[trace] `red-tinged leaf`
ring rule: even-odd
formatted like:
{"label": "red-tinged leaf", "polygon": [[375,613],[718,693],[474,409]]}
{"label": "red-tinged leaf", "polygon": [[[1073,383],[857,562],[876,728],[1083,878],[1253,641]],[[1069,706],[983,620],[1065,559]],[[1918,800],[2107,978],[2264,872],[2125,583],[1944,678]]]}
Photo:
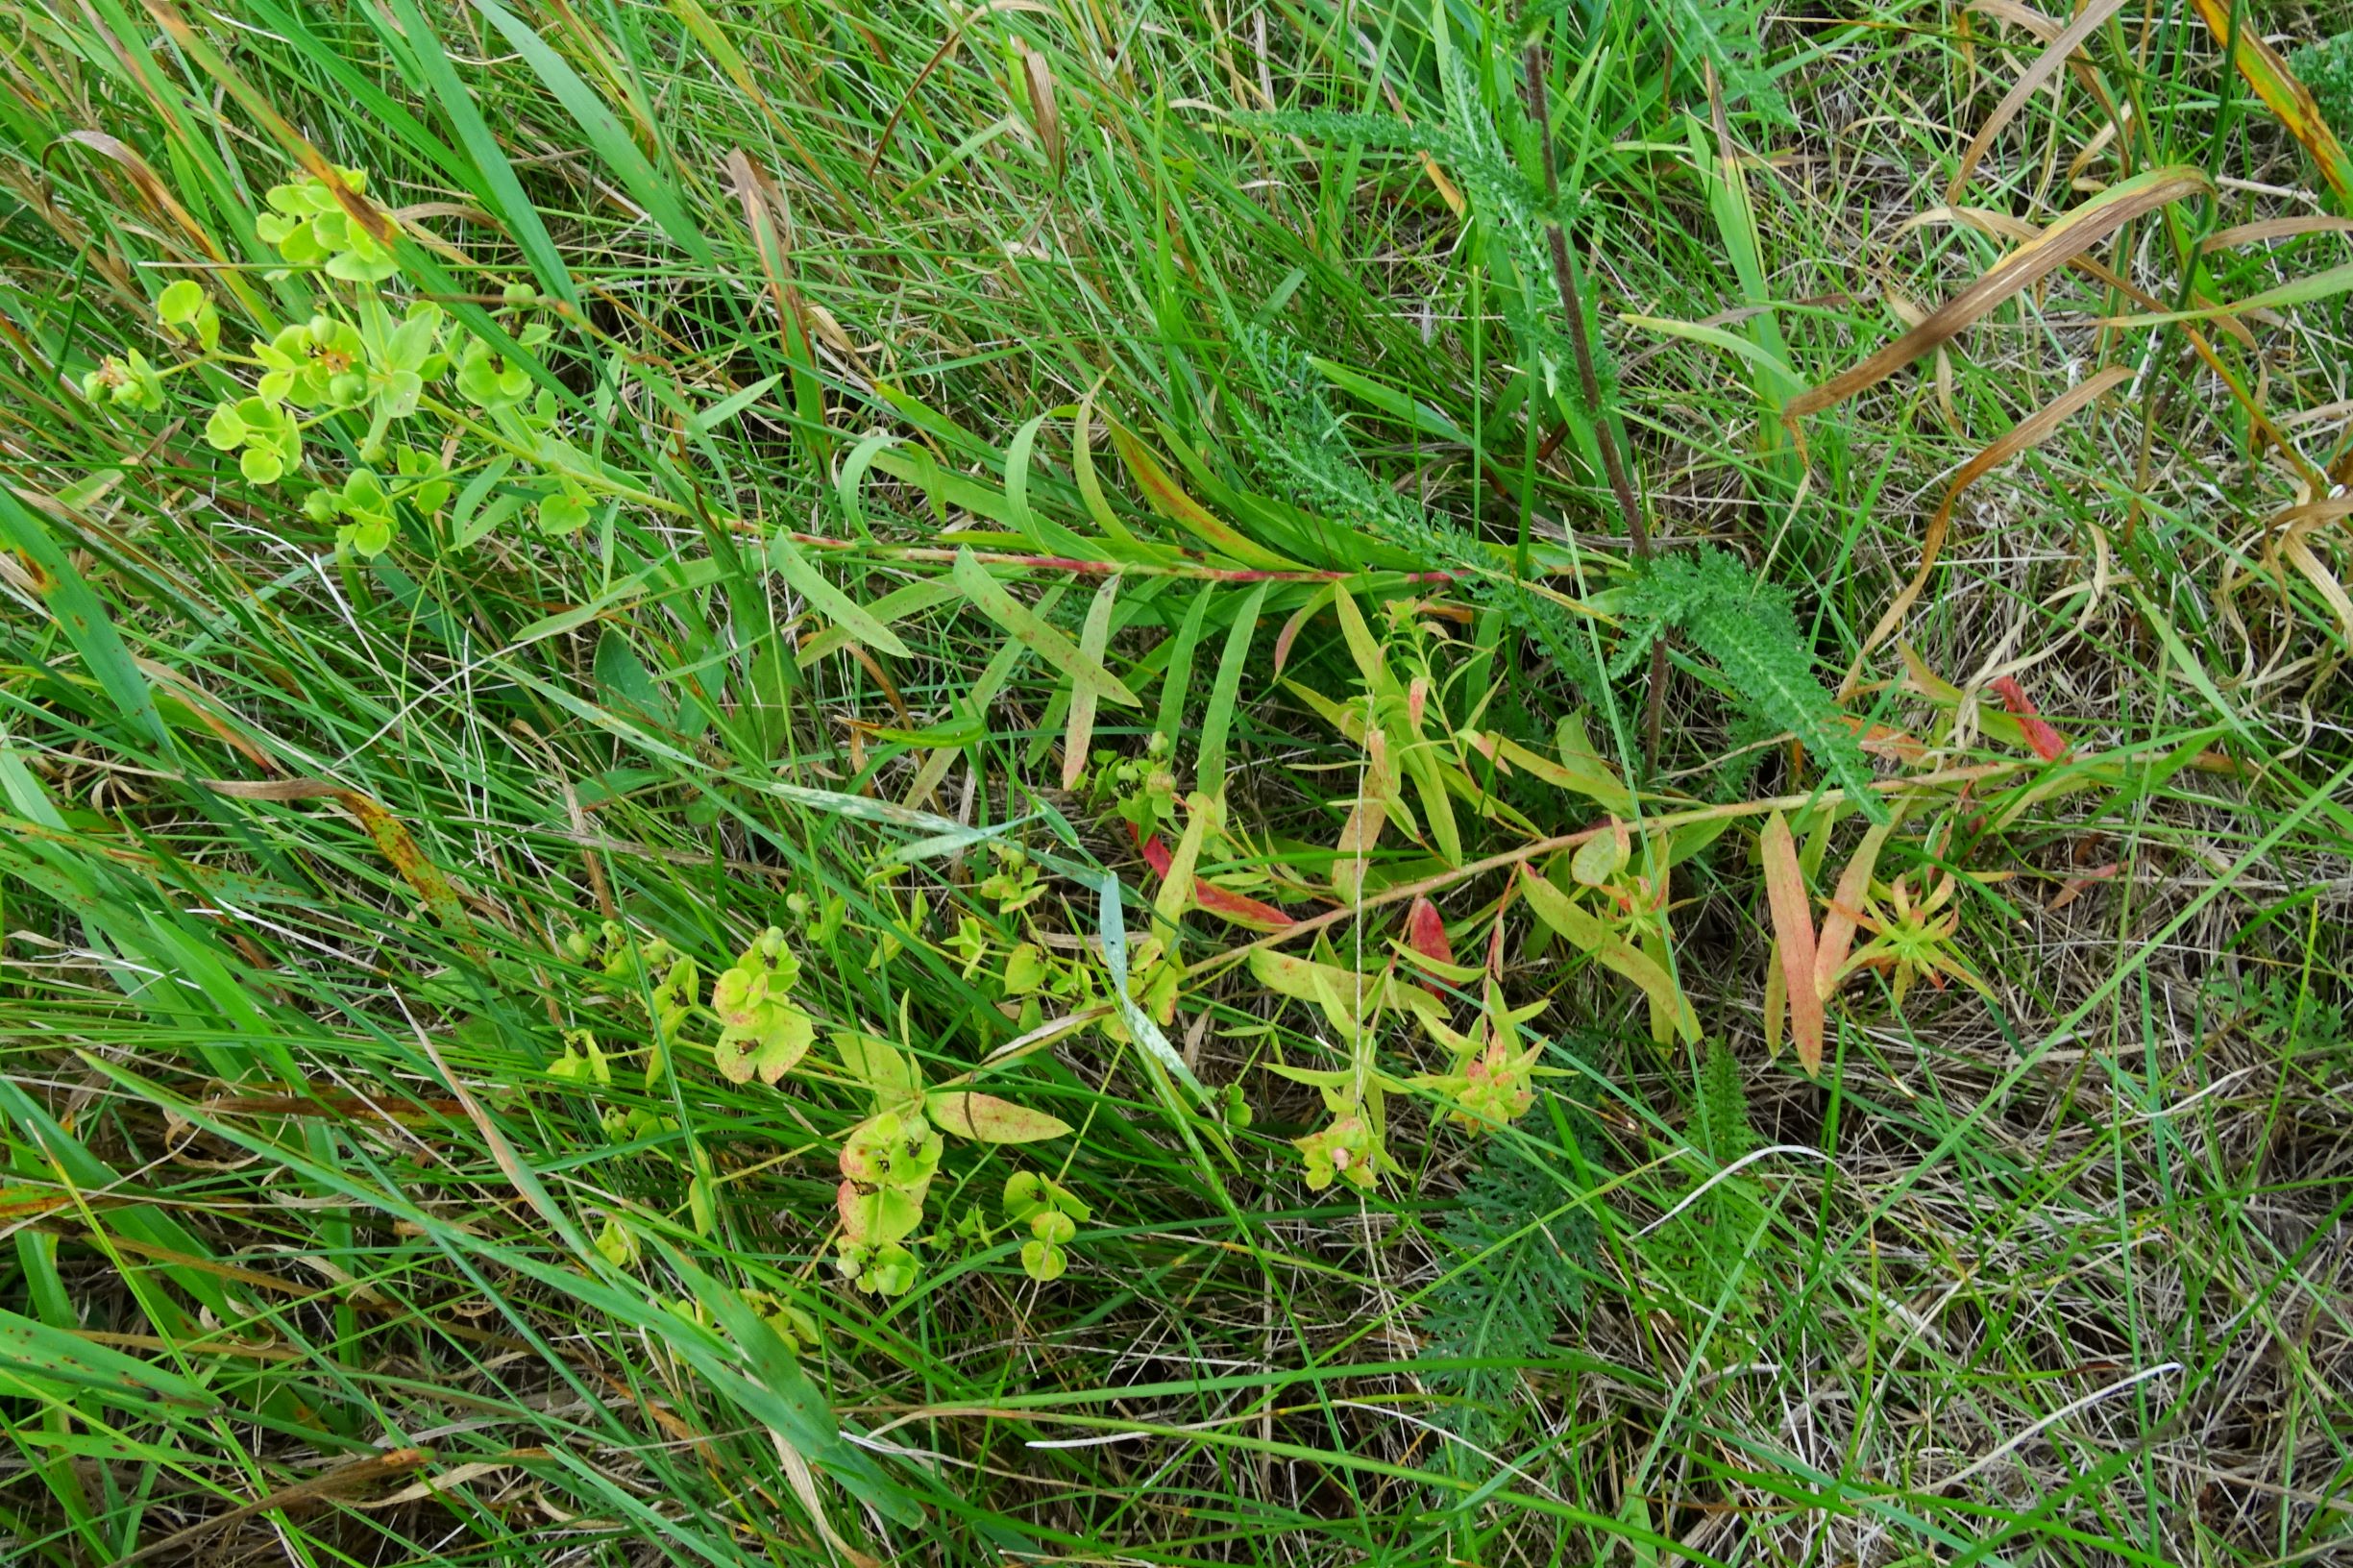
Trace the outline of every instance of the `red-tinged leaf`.
{"label": "red-tinged leaf", "polygon": [[1783,815],[1777,811],[1768,818],[1760,837],[1767,893],[1779,951],[1793,1040],[1802,1067],[1810,1075],[1818,1073],[1824,1053],[1825,1011],[1815,981],[1817,944],[1809,899],[1795,843]]}
{"label": "red-tinged leaf", "polygon": [[1815,962],[1815,991],[1826,1003],[1837,988],[1850,952],[1877,857],[1891,830],[1893,824],[1877,824],[1871,828],[1842,873],[1821,929]]}
{"label": "red-tinged leaf", "polygon": [[1218,519],[1190,495],[1162,466],[1150,451],[1115,422],[1109,427],[1115,448],[1156,511],[1200,537],[1213,549],[1248,567],[1269,570],[1298,570],[1300,565],[1263,547]]}
{"label": "red-tinged leaf", "polygon": [[1907,767],[1918,766],[1927,755],[1929,748],[1906,732],[1882,723],[1871,723],[1859,717],[1842,714],[1833,716],[1833,720],[1856,734],[1858,744],[1866,752]]}
{"label": "red-tinged leaf", "polygon": [[[1194,906],[1249,929],[1266,932],[1282,931],[1296,923],[1294,919],[1281,909],[1196,877],[1194,881]],[[1146,862],[1158,876],[1165,878],[1173,868],[1173,855],[1157,835],[1144,838],[1131,822],[1129,829]]]}
{"label": "red-tinged leaf", "polygon": [[1024,1143],[1059,1138],[1071,1132],[1070,1126],[1059,1117],[990,1095],[968,1091],[937,1092],[926,1096],[925,1112],[932,1124],[957,1137],[996,1143]]}
{"label": "red-tinged leaf", "polygon": [[1409,683],[1408,694],[1408,708],[1409,722],[1417,730],[1422,723],[1430,687],[1428,677],[1416,675]]}
{"label": "red-tinged leaf", "polygon": [[2043,760],[2056,762],[2068,755],[2070,747],[2058,731],[2040,717],[2038,708],[2014,677],[2005,675],[1989,682],[1990,689],[2000,698],[2007,711],[2018,720],[2028,745]]}
{"label": "red-tinged leaf", "polygon": [[2046,907],[2052,912],[2062,910],[2098,883],[2115,877],[2120,871],[2120,863],[2111,862],[2070,880]]}
{"label": "red-tinged leaf", "polygon": [[1427,897],[1416,897],[1410,907],[1408,919],[1408,942],[1413,950],[1438,963],[1451,966],[1454,962],[1449,939],[1438,912]]}
{"label": "red-tinged leaf", "polygon": [[1278,908],[1243,894],[1237,894],[1197,878],[1195,892],[1196,907],[1247,928],[1264,932],[1282,931],[1296,923],[1293,918]]}
{"label": "red-tinged leaf", "polygon": [[[1408,945],[1415,952],[1434,963],[1451,967],[1454,963],[1450,943],[1439,913],[1427,897],[1416,896],[1408,914],[1406,938]],[[1433,982],[1426,979],[1421,984],[1434,994],[1439,994],[1439,988]]]}

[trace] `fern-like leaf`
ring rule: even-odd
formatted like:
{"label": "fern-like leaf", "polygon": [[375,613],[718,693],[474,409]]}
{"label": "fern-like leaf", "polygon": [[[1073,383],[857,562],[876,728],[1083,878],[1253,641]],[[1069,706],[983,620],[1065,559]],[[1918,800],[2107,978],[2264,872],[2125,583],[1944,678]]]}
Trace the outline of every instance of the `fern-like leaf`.
{"label": "fern-like leaf", "polygon": [[[1547,1169],[1511,1141],[1496,1140],[1462,1192],[1458,1207],[1434,1227],[1458,1273],[1432,1292],[1420,1326],[1423,1357],[1431,1360],[1544,1361],[1551,1359],[1554,1335],[1584,1307],[1584,1276],[1593,1269],[1598,1251],[1597,1228],[1583,1207],[1566,1208],[1561,1175],[1579,1162]],[[1512,1409],[1520,1369],[1512,1365],[1433,1367],[1422,1376],[1426,1385],[1458,1399],[1447,1416],[1458,1429],[1492,1437],[1502,1412]]]}
{"label": "fern-like leaf", "polygon": [[1794,129],[1796,122],[1771,71],[1763,65],[1756,14],[1744,0],[1666,0],[1656,12],[1663,27],[1673,35],[1677,55],[1694,64],[1703,61],[1714,68],[1726,103],[1745,102],[1754,111],[1774,124]]}
{"label": "fern-like leaf", "polygon": [[1627,597],[1629,633],[1612,667],[1624,670],[1668,629],[1679,630],[1726,674],[1735,698],[1764,720],[1788,732],[1819,759],[1857,808],[1874,821],[1886,821],[1886,808],[1873,787],[1873,770],[1854,733],[1817,678],[1786,594],[1754,580],[1737,559],[1719,550],[1705,549],[1663,556],[1645,571]]}
{"label": "fern-like leaf", "polygon": [[1736,1061],[1721,1041],[1715,1041],[1698,1066],[1689,1140],[1713,1164],[1713,1170],[1696,1174],[1682,1196],[1674,1200],[1672,1216],[1657,1228],[1645,1250],[1646,1259],[1672,1282],[1686,1311],[1725,1314],[1725,1328],[1737,1332],[1752,1319],[1766,1278],[1752,1250],[1766,1215],[1760,1188],[1744,1174],[1722,1174],[1756,1146],[1757,1139],[1748,1114],[1746,1089]]}

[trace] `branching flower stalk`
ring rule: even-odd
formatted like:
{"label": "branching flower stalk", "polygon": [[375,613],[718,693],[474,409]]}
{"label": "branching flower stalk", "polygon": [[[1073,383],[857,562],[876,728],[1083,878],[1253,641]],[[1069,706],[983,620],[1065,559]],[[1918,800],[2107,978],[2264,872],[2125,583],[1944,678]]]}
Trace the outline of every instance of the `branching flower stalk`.
{"label": "branching flower stalk", "polygon": [[[1545,52],[1540,41],[1531,38],[1523,55],[1529,112],[1540,137],[1547,212],[1546,229],[1553,271],[1572,347],[1581,393],[1607,480],[1625,521],[1632,554],[1646,564],[1653,556],[1651,539],[1603,402],[1580,291],[1575,281],[1566,233],[1559,213],[1558,175],[1549,118]],[[1643,759],[1645,772],[1654,765],[1661,742],[1667,664],[1667,646],[1662,638],[1652,646],[1645,702]]]}

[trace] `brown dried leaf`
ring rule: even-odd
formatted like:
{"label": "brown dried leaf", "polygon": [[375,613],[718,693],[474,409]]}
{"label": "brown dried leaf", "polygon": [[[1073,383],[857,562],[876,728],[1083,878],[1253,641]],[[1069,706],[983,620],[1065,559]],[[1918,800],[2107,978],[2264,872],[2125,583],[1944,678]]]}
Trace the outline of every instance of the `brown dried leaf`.
{"label": "brown dried leaf", "polygon": [[1923,322],[1856,365],[1791,401],[1783,412],[1784,425],[1795,433],[1801,421],[1869,388],[1950,338],[2003,302],[2076,257],[2133,219],[2212,187],[2202,172],[2185,165],[2152,169],[2109,188],[2072,210],[2011,253]]}

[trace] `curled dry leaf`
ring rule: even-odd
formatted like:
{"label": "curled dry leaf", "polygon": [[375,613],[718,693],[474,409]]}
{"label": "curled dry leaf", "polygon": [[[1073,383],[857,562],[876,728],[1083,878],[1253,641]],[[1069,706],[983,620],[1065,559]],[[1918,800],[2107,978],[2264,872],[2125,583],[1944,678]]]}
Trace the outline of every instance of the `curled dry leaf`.
{"label": "curled dry leaf", "polygon": [[1898,629],[1926,585],[1945,544],[1953,511],[1963,493],[1993,469],[2043,441],[2071,415],[2133,376],[2131,366],[2113,366],[2081,382],[2021,422],[1978,453],[1956,474],[1924,533],[1920,562],[1914,573],[1860,644],[1841,689],[1841,698],[1851,694],[1868,654]]}
{"label": "curled dry leaf", "polygon": [[2091,0],[2065,29],[2048,41],[2043,53],[2032,61],[1982,125],[1963,156],[1945,195],[1949,203],[1955,201],[2000,132],[2036,92],[2054,74],[2069,62],[2086,40],[2121,6],[2125,0]]}

